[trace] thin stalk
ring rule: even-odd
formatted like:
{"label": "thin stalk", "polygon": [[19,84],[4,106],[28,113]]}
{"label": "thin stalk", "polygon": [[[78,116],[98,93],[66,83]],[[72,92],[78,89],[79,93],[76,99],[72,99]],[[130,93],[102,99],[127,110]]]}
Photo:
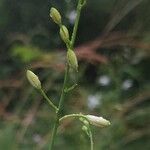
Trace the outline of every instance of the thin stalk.
{"label": "thin stalk", "polygon": [[90,141],[90,147],[91,149],[89,150],[94,150],[94,146],[93,137],[91,130],[90,131],[90,137],[89,135]]}
{"label": "thin stalk", "polygon": [[57,131],[59,124],[59,120],[61,113],[63,105],[64,100],[66,93],[65,94],[65,89],[67,86],[69,71],[69,66],[67,65],[65,73],[64,81],[61,95],[60,99],[57,113],[55,122],[52,133],[52,138],[49,150],[53,150],[52,149],[54,145],[54,143],[56,136]]}
{"label": "thin stalk", "polygon": [[40,91],[41,94],[52,108],[54,108],[57,113],[58,109],[53,103],[50,99],[41,88]]}
{"label": "thin stalk", "polygon": [[81,0],[78,1],[77,10],[77,14],[74,27],[73,30],[72,36],[71,39],[71,48],[75,47],[74,46],[75,41],[77,33],[79,23],[81,11],[82,9],[82,5]]}
{"label": "thin stalk", "polygon": [[59,119],[59,123],[60,122],[68,118],[80,118],[81,117],[87,119],[85,115],[81,114],[69,114],[71,115],[66,115]]}
{"label": "thin stalk", "polygon": [[[56,136],[58,127],[59,127],[59,120],[61,117],[61,112],[63,108],[63,105],[64,99],[67,93],[66,94],[65,90],[67,87],[67,85],[69,78],[68,79],[69,73],[69,66],[67,63],[66,68],[66,69],[65,73],[63,86],[61,95],[60,99],[57,113],[56,118],[53,129],[52,134],[51,144],[50,145],[49,150],[52,150],[53,149]],[[83,5],[82,0],[80,0],[78,1],[77,12],[77,16],[76,18],[74,27],[70,43],[72,44],[66,44],[67,49],[73,49],[76,37],[78,27],[80,16],[81,10]]]}

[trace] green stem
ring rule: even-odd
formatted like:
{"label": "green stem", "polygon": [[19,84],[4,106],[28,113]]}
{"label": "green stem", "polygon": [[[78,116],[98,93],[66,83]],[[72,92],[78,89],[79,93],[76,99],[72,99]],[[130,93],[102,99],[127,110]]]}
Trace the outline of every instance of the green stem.
{"label": "green stem", "polygon": [[91,130],[89,131],[90,133],[90,137],[89,135],[90,139],[90,143],[91,147],[90,145],[91,150],[94,150],[94,146],[93,137]]}
{"label": "green stem", "polygon": [[59,120],[61,113],[63,105],[64,100],[66,93],[65,94],[65,89],[67,86],[68,77],[69,73],[69,67],[68,64],[65,72],[64,82],[61,95],[60,99],[57,113],[55,122],[52,133],[52,138],[49,150],[53,150],[52,149],[54,145],[54,143],[56,136],[57,131],[59,124]]}
{"label": "green stem", "polygon": [[78,1],[77,10],[77,14],[74,27],[73,30],[73,31],[71,39],[71,48],[75,47],[74,46],[75,41],[77,33],[79,23],[80,17],[81,12],[83,4],[82,6],[82,0],[80,0]]}
{"label": "green stem", "polygon": [[65,89],[66,94],[68,92],[69,92],[74,89],[77,85],[78,84],[75,84],[70,87]]}
{"label": "green stem", "polygon": [[[81,117],[87,119],[85,115],[81,114],[69,114],[71,115],[66,115],[59,119],[59,123],[60,122],[68,118],[72,118],[72,117],[76,118],[77,116],[77,118]],[[90,140],[90,150],[94,150],[94,145],[92,132],[90,128],[91,127],[88,127],[89,131],[89,135],[88,133]]]}
{"label": "green stem", "polygon": [[49,98],[41,88],[40,90],[39,90],[41,94],[49,104],[52,108],[54,108],[57,113],[58,109]]}
{"label": "green stem", "polygon": [[77,118],[82,117],[86,119],[87,119],[85,115],[81,114],[69,114],[71,115],[66,115],[59,119],[59,123],[60,122],[68,118],[77,117]]}
{"label": "green stem", "polygon": [[[67,93],[65,91],[66,87],[67,89],[67,85],[69,78],[68,80],[69,70],[69,66],[67,63],[65,74],[63,86],[61,95],[60,99],[57,113],[56,118],[53,129],[52,134],[51,144],[50,145],[49,150],[52,150],[54,145],[55,137],[56,139],[57,130],[59,126],[59,120],[61,116],[61,112],[63,108],[63,105],[64,99]],[[73,49],[76,37],[78,27],[80,16],[81,11],[83,4],[82,0],[80,0],[78,1],[77,12],[77,16],[76,18],[74,27],[72,35],[70,44],[67,43],[66,45],[67,49]]]}

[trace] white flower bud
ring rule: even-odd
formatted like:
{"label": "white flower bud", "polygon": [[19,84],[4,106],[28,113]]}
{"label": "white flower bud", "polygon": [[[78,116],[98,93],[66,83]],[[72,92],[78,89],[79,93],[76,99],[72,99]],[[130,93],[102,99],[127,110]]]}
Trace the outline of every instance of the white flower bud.
{"label": "white flower bud", "polygon": [[99,117],[91,115],[86,115],[86,117],[90,123],[90,124],[100,127],[105,127],[110,125],[110,122],[102,117]]}
{"label": "white flower bud", "polygon": [[35,75],[32,71],[28,70],[27,70],[26,74],[27,78],[31,85],[37,89],[41,89],[41,83],[37,75]]}
{"label": "white flower bud", "polygon": [[76,55],[73,50],[69,49],[67,52],[67,61],[70,67],[75,70],[78,71],[78,61]]}
{"label": "white flower bud", "polygon": [[87,132],[88,131],[88,127],[84,125],[82,128],[83,131]]}
{"label": "white flower bud", "polygon": [[57,9],[52,7],[50,10],[50,16],[53,20],[55,23],[60,25],[61,23],[61,16],[58,10]]}
{"label": "white flower bud", "polygon": [[89,123],[85,118],[83,122],[86,126],[89,126]]}
{"label": "white flower bud", "polygon": [[62,25],[60,29],[60,36],[62,40],[66,43],[69,41],[69,32],[66,26]]}

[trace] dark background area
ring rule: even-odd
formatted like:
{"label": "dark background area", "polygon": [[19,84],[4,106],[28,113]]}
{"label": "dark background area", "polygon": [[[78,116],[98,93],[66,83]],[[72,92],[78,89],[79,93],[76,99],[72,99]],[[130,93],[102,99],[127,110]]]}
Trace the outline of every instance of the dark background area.
{"label": "dark background area", "polygon": [[[149,120],[150,116],[150,86],[149,82],[150,72],[150,0],[87,0],[87,4],[82,13],[76,42],[75,49],[79,62],[79,73],[75,74],[71,73],[71,82],[77,82],[79,86],[66,97],[63,114],[78,113],[91,114],[104,117],[111,121],[111,126],[103,129],[92,127],[94,138],[94,146],[95,150],[150,150],[149,140],[150,136]],[[54,103],[57,105],[62,86],[64,74],[65,55],[66,53],[65,46],[59,36],[59,28],[52,21],[49,16],[50,7],[54,6],[60,11],[63,18],[63,22],[68,28],[71,34],[73,26],[75,15],[77,0],[16,0],[0,0],[0,150],[9,150],[13,149],[26,150],[46,150],[49,144],[53,125],[55,117],[54,113],[40,95],[28,82],[26,78],[26,69],[30,69],[38,75],[47,94],[54,99]],[[85,150],[89,149],[89,139],[81,129],[82,125],[79,121],[66,120],[60,126],[55,144],[55,149],[74,150]]]}

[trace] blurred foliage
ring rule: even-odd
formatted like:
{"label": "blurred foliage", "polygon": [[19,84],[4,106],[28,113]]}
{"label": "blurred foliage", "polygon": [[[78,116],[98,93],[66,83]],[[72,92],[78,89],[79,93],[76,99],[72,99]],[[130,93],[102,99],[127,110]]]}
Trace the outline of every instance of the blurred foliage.
{"label": "blurred foliage", "polygon": [[[83,112],[81,113],[92,114],[101,115],[110,120],[112,125],[105,129],[93,128],[95,145],[95,150],[134,150],[149,150],[150,146],[149,142],[150,136],[149,120],[150,114],[149,103],[150,105],[150,86],[149,82],[150,72],[149,65],[150,67],[150,18],[150,0],[88,0],[87,4],[81,16],[80,25],[76,44],[77,48],[76,50],[79,60],[79,72],[77,76],[72,73],[70,77],[72,82],[76,82],[80,85],[66,98],[63,114]],[[62,14],[64,20],[64,24],[68,26],[69,30],[72,31],[76,2],[75,0],[53,0],[49,1],[43,0],[0,0],[0,150],[8,150],[15,149],[27,150],[25,149],[47,150],[50,139],[52,126],[55,118],[54,114],[45,103],[42,98],[29,84],[25,78],[25,72],[26,68],[32,69],[39,76],[44,88],[51,97],[56,100],[53,102],[57,105],[63,80],[64,71],[65,55],[64,45],[59,37],[58,27],[49,19],[49,10],[51,6],[57,7]],[[81,130],[81,125],[79,121],[67,120],[62,123],[59,129],[55,149],[74,150],[85,150],[89,149],[89,140]]]}
{"label": "blurred foliage", "polygon": [[33,47],[21,46],[17,46],[13,48],[12,49],[12,56],[15,57],[16,56],[17,57],[22,61],[26,63],[28,63],[35,60],[36,59],[38,59],[42,53],[40,52],[41,51]]}

